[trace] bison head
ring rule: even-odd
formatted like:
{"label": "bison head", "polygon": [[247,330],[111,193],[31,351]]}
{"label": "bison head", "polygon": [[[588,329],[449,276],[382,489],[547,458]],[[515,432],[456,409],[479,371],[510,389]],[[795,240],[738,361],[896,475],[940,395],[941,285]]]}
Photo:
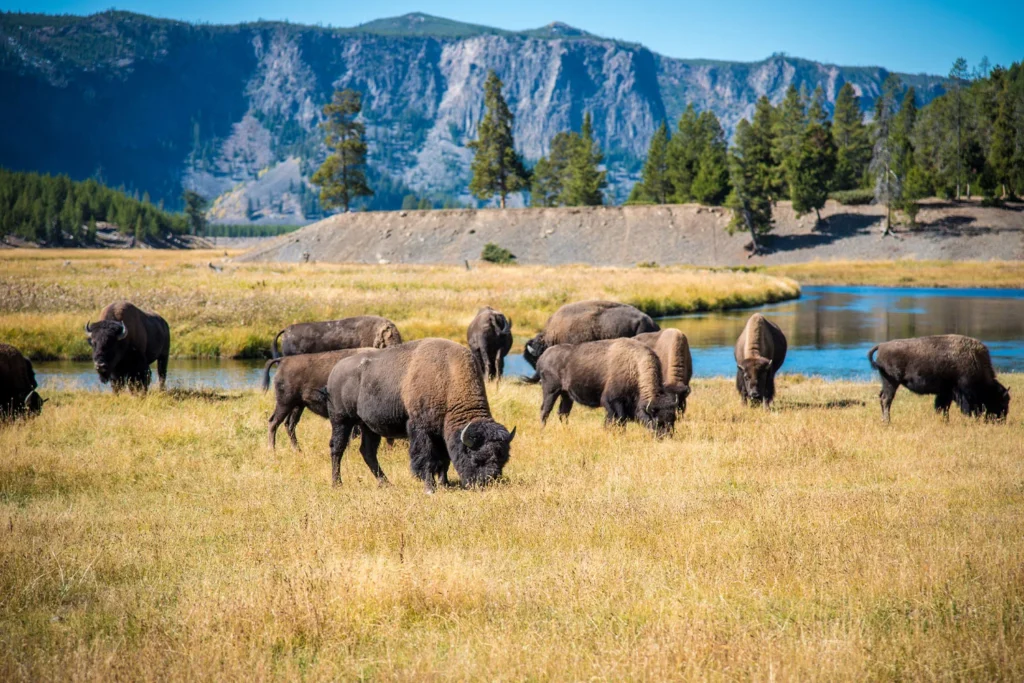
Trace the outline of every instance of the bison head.
{"label": "bison head", "polygon": [[27,396],[24,401],[25,408],[31,413],[37,415],[41,413],[43,404],[46,401],[33,389]]}
{"label": "bison head", "polygon": [[743,360],[737,364],[738,372],[737,383],[742,386],[747,396],[754,401],[761,401],[766,395],[771,366],[771,360],[758,357]]}
{"label": "bison head", "polygon": [[542,334],[539,334],[527,342],[524,348],[523,358],[535,369],[537,361],[547,348],[547,346]]}
{"label": "bison head", "polygon": [[85,329],[92,352],[94,364],[101,381],[105,383],[111,379],[114,369],[118,366],[130,347],[127,329],[122,321],[101,321],[96,323],[87,323]]}
{"label": "bison head", "polygon": [[641,406],[637,416],[639,422],[654,431],[656,436],[660,438],[669,435],[674,431],[679,396],[666,390],[661,392],[652,400]]}
{"label": "bison head", "polygon": [[1009,389],[998,382],[994,382],[984,398],[984,402],[986,415],[986,419],[997,420],[1002,420],[1007,417],[1010,399]]}
{"label": "bison head", "polygon": [[670,395],[675,397],[676,401],[677,412],[681,415],[685,414],[687,403],[687,399],[691,391],[688,385],[679,383],[665,386],[665,391]]}
{"label": "bison head", "polygon": [[452,462],[464,486],[475,486],[490,483],[499,477],[510,456],[510,445],[515,435],[515,428],[510,432],[503,426],[490,419],[470,421],[448,445]]}

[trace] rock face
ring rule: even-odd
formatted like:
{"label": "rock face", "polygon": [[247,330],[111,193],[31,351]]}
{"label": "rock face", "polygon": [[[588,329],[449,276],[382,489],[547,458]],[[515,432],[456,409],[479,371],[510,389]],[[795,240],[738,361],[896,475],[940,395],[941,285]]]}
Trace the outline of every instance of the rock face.
{"label": "rock face", "polygon": [[[363,91],[376,208],[394,208],[404,193],[466,199],[470,153],[464,144],[474,137],[483,112],[483,83],[490,68],[500,76],[516,119],[514,132],[520,150],[530,162],[543,154],[556,131],[579,127],[585,110],[590,112],[609,163],[610,200],[627,196],[656,124],[665,117],[674,122],[688,102],[715,111],[730,131],[764,93],[777,102],[790,84],[824,88],[831,104],[842,83],[853,82],[869,111],[888,71],[878,68],[845,68],[778,56],[753,64],[678,60],[656,55],[642,46],[599,38],[560,23],[517,34],[414,14],[343,30],[265,22],[232,26],[194,25],[114,11],[85,17],[0,14],[0,90],[14,94],[15,106],[0,107],[0,164],[14,168],[66,173],[76,178],[96,176],[178,206],[183,184],[213,198],[229,193],[218,220],[301,220],[317,211],[308,179],[324,154],[318,129],[321,108],[335,89],[350,87]],[[925,102],[943,91],[940,77],[904,76]],[[282,162],[289,165],[274,176],[289,183],[257,183]]]}

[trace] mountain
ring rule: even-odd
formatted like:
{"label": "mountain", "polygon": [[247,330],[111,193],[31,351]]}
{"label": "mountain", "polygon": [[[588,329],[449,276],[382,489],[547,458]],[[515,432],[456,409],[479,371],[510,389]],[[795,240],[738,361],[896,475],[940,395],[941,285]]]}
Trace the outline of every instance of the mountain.
{"label": "mountain", "polygon": [[[83,17],[0,13],[0,91],[14,95],[0,111],[0,166],[66,174],[78,179],[92,176],[178,207],[183,184],[214,199],[213,220],[301,221],[315,210],[315,190],[306,181],[324,155],[317,126],[321,108],[337,87],[363,91],[372,177],[378,192],[371,207],[394,208],[405,193],[470,201],[466,188],[471,154],[464,144],[474,137],[483,112],[483,83],[490,68],[502,78],[515,121],[516,144],[528,160],[537,160],[556,131],[579,127],[585,110],[593,114],[596,135],[606,152],[612,199],[622,201],[635,181],[652,132],[662,118],[675,122],[688,102],[715,111],[729,131],[751,112],[760,94],[778,102],[788,86],[823,87],[831,103],[843,82],[852,82],[869,112],[888,72],[879,67],[840,67],[777,54],[756,64],[676,59],[658,55],[640,45],[601,38],[558,22],[531,31],[512,32],[414,13],[345,29],[266,22],[225,26],[186,23],[115,11]],[[942,77],[900,75],[906,85],[914,85],[923,104],[944,91]]]}

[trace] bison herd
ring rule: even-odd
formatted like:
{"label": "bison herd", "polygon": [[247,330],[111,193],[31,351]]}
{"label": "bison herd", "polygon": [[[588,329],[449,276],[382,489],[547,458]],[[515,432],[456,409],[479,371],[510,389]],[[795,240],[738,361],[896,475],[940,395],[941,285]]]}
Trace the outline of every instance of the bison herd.
{"label": "bison herd", "polygon": [[[276,407],[269,419],[268,444],[274,448],[277,430],[283,422],[293,447],[298,448],[295,429],[305,409],[331,421],[332,482],[340,484],[340,461],[352,437],[359,435],[361,456],[381,484],[388,482],[376,458],[381,440],[407,439],[412,472],[431,490],[448,483],[448,466],[454,466],[462,485],[483,485],[500,477],[516,433],[492,419],[484,380],[501,378],[513,340],[511,319],[489,306],[481,309],[467,328],[468,347],[441,338],[404,342],[396,324],[378,316],[361,316],[331,321],[294,324],[277,333],[272,343],[273,357],[264,367],[262,387],[267,391],[273,365]],[[604,301],[586,301],[564,305],[550,317],[542,331],[525,344],[523,357],[536,371],[523,381],[541,386],[540,420],[543,426],[558,400],[558,418],[566,420],[575,404],[604,409],[606,426],[636,421],[661,437],[672,433],[676,420],[685,413],[693,368],[687,336],[676,329],[661,330],[652,318],[630,305]],[[872,348],[867,358],[882,380],[880,399],[883,419],[888,422],[892,400],[900,385],[917,394],[935,395],[935,410],[946,415],[954,401],[965,415],[1002,419],[1008,414],[1009,390],[997,381],[987,347],[977,340],[957,334],[888,341]],[[84,325],[97,375],[115,389],[148,390],[155,360],[161,389],[165,386],[170,346],[168,322],[125,301],[106,306],[98,321]],[[788,343],[781,329],[758,312],[749,318],[735,344],[736,388],[744,404],[772,405],[776,394],[775,376],[785,361]],[[13,347],[0,343],[0,418],[40,412],[44,401],[39,395],[31,362]]]}

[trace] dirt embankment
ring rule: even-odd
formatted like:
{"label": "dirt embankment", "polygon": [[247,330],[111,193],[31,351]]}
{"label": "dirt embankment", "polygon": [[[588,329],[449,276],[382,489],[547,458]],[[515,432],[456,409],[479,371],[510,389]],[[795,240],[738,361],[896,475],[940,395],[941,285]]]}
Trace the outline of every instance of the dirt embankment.
{"label": "dirt embankment", "polygon": [[919,227],[898,226],[894,236],[881,237],[885,210],[875,206],[848,207],[830,201],[822,212],[823,224],[815,228],[813,215],[797,218],[788,202],[781,202],[775,209],[776,228],[765,241],[770,253],[750,258],[744,247],[750,242],[749,234],[727,234],[730,212],[725,208],[684,205],[487,210],[454,210],[352,213],[335,216],[259,246],[239,258],[245,261],[289,261],[423,263],[457,263],[478,258],[485,243],[493,242],[512,251],[521,263],[540,264],[582,263],[600,265],[633,265],[639,263],[714,265],[778,264],[830,259],[865,260],[904,258],[961,260],[1024,259],[1024,205],[1015,204],[1002,208],[986,208],[975,202],[955,203],[928,201],[918,216]]}

